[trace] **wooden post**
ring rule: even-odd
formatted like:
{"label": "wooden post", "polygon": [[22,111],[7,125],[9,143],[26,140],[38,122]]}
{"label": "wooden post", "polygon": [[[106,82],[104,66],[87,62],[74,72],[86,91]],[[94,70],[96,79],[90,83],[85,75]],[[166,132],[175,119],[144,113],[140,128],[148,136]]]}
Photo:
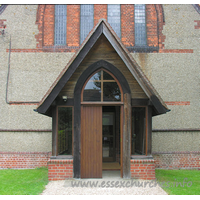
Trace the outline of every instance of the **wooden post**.
{"label": "wooden post", "polygon": [[147,139],[148,137],[147,142],[147,156],[153,155],[152,154],[152,106],[148,106],[148,122],[147,126],[146,126],[148,130],[147,131]]}
{"label": "wooden post", "polygon": [[126,93],[125,95],[124,93],[124,108],[123,123],[124,121],[123,128],[123,178],[131,178],[130,167],[130,154],[131,130],[131,98],[130,94]]}
{"label": "wooden post", "polygon": [[74,130],[73,147],[73,177],[76,178],[81,178],[81,153],[80,155],[81,147],[81,143],[80,145],[81,139],[81,112],[80,95],[80,91],[77,95],[75,92],[74,104]]}
{"label": "wooden post", "polygon": [[58,119],[57,112],[57,108],[55,105],[52,109],[52,157],[56,157],[57,153],[57,123]]}

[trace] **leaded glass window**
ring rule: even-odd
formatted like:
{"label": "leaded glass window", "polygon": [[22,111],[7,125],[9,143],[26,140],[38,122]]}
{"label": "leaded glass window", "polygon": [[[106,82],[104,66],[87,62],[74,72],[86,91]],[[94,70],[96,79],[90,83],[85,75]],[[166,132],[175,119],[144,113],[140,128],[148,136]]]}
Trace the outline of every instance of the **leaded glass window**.
{"label": "leaded glass window", "polygon": [[72,155],[72,127],[72,107],[58,107],[58,155]]}
{"label": "leaded glass window", "polygon": [[54,43],[56,45],[66,45],[66,32],[67,16],[67,5],[55,5],[55,26]]}
{"label": "leaded glass window", "polygon": [[144,107],[132,107],[132,127],[131,144],[131,154],[134,155],[145,155],[146,153],[146,108]]}
{"label": "leaded glass window", "polygon": [[84,88],[83,95],[83,101],[102,102],[121,101],[121,92],[117,82],[116,81],[113,77],[113,76],[108,73],[108,72],[101,70],[94,74],[87,82]]}
{"label": "leaded glass window", "polygon": [[146,38],[146,11],[145,4],[135,4],[135,13],[134,11],[135,15],[135,45],[138,46],[143,46],[147,45]]}
{"label": "leaded glass window", "polygon": [[94,25],[94,5],[90,4],[83,4],[85,5],[81,5],[80,12],[80,44],[84,41],[87,36],[92,29]]}
{"label": "leaded glass window", "polygon": [[108,14],[107,13],[108,18],[108,22],[111,26],[118,36],[120,39],[121,37],[121,22],[120,24],[121,20],[120,8],[120,4],[110,4],[107,6],[107,10]]}

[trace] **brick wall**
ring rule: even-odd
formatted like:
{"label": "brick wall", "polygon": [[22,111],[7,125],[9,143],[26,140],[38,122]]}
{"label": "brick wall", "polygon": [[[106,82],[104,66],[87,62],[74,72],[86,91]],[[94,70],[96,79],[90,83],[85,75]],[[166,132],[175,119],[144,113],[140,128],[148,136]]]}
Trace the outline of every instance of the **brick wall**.
{"label": "brick wall", "polygon": [[197,23],[196,24],[194,28],[196,29],[200,29],[200,20],[195,20],[193,21]]}
{"label": "brick wall", "polygon": [[68,178],[72,178],[73,176],[73,161],[72,159],[66,160],[52,159],[48,161],[48,177],[49,181],[62,180],[64,180]]}
{"label": "brick wall", "polygon": [[156,168],[167,169],[180,169],[178,168],[187,169],[200,169],[200,152],[171,152],[167,153],[154,153],[153,155],[155,162],[155,166]]}
{"label": "brick wall", "polygon": [[[67,6],[67,40],[66,47],[62,47],[63,50],[54,46],[54,5],[39,5],[38,7],[36,23],[38,25],[39,33],[35,36],[37,41],[37,48],[48,48],[50,52],[52,48],[53,51],[66,52],[66,48],[71,52],[75,52],[80,45],[80,5],[75,5],[71,4]],[[146,4],[147,34],[147,42],[150,47],[159,47],[157,46],[164,47],[158,44],[164,42],[162,34],[163,24],[163,18],[162,5]],[[134,39],[134,4],[121,4],[121,39],[123,44],[128,47],[133,47],[135,42]],[[98,23],[100,19],[107,19],[107,4],[94,4],[94,27]]]}
{"label": "brick wall", "polygon": [[125,5],[121,5],[121,39],[122,43],[126,46],[134,46],[135,42],[134,34],[134,5],[129,5],[123,4]]}
{"label": "brick wall", "polygon": [[107,5],[105,4],[101,5],[103,4],[95,4],[94,7],[94,26],[96,26],[100,19],[107,19]]}
{"label": "brick wall", "polygon": [[138,179],[151,180],[155,179],[155,165],[154,160],[148,159],[140,159],[135,160],[131,160],[131,177],[134,178]]}
{"label": "brick wall", "polygon": [[158,30],[157,25],[158,27],[157,20],[157,16],[156,9],[155,5],[147,4],[146,7],[146,22],[147,26],[146,24],[147,32],[147,42],[148,46],[152,46],[157,47],[158,45]]}
{"label": "brick wall", "polygon": [[44,18],[44,33],[43,31],[44,38],[43,45],[46,46],[53,46],[54,44],[54,16],[55,8],[54,10],[55,6],[53,5],[46,5],[45,13]]}
{"label": "brick wall", "polygon": [[5,22],[7,20],[3,19],[0,19],[0,35],[3,35],[6,27]]}
{"label": "brick wall", "polygon": [[80,39],[80,35],[79,31],[80,25],[80,5],[67,5],[67,36],[66,40],[67,42],[67,46],[72,47],[79,47]]}
{"label": "brick wall", "polygon": [[47,162],[52,153],[48,152],[0,152],[0,168],[6,168],[4,169],[11,168],[15,169],[18,168],[33,168],[47,166]]}

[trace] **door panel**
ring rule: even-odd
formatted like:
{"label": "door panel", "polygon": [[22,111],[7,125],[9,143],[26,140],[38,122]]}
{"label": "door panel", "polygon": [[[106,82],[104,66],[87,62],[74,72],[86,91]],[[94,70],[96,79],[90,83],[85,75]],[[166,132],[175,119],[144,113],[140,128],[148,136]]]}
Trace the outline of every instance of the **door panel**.
{"label": "door panel", "polygon": [[82,106],[81,109],[81,178],[102,178],[102,106]]}

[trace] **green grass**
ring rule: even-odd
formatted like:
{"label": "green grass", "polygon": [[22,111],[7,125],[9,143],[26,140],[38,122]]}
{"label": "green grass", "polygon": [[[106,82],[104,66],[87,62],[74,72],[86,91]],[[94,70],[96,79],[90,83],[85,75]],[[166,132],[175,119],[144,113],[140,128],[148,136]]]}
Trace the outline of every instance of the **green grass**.
{"label": "green grass", "polygon": [[[161,183],[162,186],[161,187],[170,195],[200,195],[200,170],[168,170],[156,169],[156,174],[157,182]],[[185,179],[185,184],[184,182]]]}
{"label": "green grass", "polygon": [[37,168],[35,169],[21,169],[17,170],[11,169],[0,170],[0,195],[37,195],[41,193],[45,188],[45,186],[48,182],[48,169],[46,168]]}

